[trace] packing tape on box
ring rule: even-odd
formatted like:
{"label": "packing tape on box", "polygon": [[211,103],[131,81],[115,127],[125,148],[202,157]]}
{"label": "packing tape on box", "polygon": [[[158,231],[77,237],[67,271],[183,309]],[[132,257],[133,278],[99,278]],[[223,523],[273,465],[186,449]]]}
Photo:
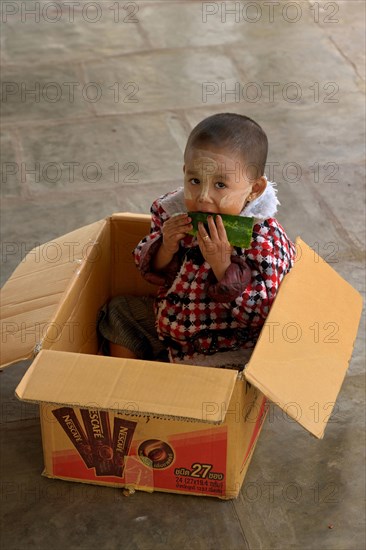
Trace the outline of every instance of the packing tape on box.
{"label": "packing tape on box", "polygon": [[149,492],[154,492],[154,472],[152,466],[148,466],[147,464],[143,463],[137,455],[133,455],[131,456],[126,456],[125,459],[124,475],[125,481],[125,486],[130,487],[142,489]]}

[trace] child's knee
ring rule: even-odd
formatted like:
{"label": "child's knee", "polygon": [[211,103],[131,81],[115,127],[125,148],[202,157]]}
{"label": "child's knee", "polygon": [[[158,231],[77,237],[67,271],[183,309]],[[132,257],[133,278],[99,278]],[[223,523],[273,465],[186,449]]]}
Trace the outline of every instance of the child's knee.
{"label": "child's knee", "polygon": [[127,348],[118,344],[112,343],[114,342],[109,342],[110,355],[114,357],[120,357],[124,358],[137,359],[137,355],[134,352]]}

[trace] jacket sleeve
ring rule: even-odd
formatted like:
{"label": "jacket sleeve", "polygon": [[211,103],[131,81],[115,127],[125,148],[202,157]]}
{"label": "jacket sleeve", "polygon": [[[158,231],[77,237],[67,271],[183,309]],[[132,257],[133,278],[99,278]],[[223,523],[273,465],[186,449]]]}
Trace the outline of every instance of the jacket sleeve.
{"label": "jacket sleeve", "polygon": [[179,267],[179,261],[178,254],[175,254],[167,267],[162,271],[154,271],[152,264],[154,257],[162,243],[162,230],[163,224],[169,217],[160,203],[158,198],[152,205],[150,210],[151,214],[151,223],[150,234],[143,238],[132,252],[134,257],[135,263],[144,278],[150,283],[161,286],[170,282],[175,276]]}
{"label": "jacket sleeve", "polygon": [[[240,326],[261,327],[268,314],[284,276],[293,266],[295,255],[295,246],[288,238],[284,230],[275,218],[270,218],[254,225],[253,232],[253,238],[249,249],[239,249],[238,259],[232,258],[232,262],[221,281],[213,286],[209,287],[209,292],[220,292],[219,287],[223,285],[234,292],[237,288],[237,293],[235,297],[226,307],[230,308],[232,314],[237,320]],[[216,299],[216,293],[211,296]]]}
{"label": "jacket sleeve", "polygon": [[[231,258],[231,264],[227,269],[222,279],[218,282],[212,282],[208,287],[208,294],[215,302],[226,302],[233,301],[242,294],[249,283],[251,279],[251,270],[243,257],[232,255]],[[214,277],[212,272],[211,282]]]}

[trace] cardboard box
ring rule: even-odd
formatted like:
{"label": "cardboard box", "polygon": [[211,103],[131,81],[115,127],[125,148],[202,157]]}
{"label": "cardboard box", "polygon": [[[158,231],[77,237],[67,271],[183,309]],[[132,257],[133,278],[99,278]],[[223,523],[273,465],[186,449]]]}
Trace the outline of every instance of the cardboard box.
{"label": "cardboard box", "polygon": [[97,312],[107,299],[119,294],[153,295],[157,289],[142,279],[135,267],[131,252],[141,238],[149,232],[150,216],[124,213],[91,224],[31,251],[6,283],[2,292],[2,320],[3,364],[7,365],[35,355],[35,359],[15,391],[19,399],[40,404],[40,411],[46,476],[98,484],[126,487],[150,491],[154,490],[230,498],[238,496],[267,412],[267,399],[273,401],[314,436],[321,438],[337,397],[351,357],[362,308],[362,296],[300,239],[296,239],[297,259],[293,268],[284,278],[253,353],[243,373],[232,370],[105,357],[99,355],[95,327]]}

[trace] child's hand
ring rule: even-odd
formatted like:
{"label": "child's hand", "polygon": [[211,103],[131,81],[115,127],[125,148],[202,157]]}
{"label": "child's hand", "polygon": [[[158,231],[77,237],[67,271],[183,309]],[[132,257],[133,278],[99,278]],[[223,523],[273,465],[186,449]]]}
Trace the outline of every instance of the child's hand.
{"label": "child's hand", "polygon": [[231,259],[230,257],[234,247],[229,243],[224,225],[223,224],[221,216],[217,215],[215,221],[212,216],[208,216],[208,222],[209,234],[207,233],[203,223],[199,221],[197,237],[200,249],[204,258],[210,265],[218,281],[222,279],[227,269],[231,263]]}
{"label": "child's hand", "polygon": [[179,241],[185,237],[188,232],[194,227],[190,223],[192,218],[189,218],[187,213],[183,213],[178,215],[173,216],[166,221],[163,225],[162,231],[163,235],[163,245],[166,251],[173,255],[178,251],[179,245]]}

